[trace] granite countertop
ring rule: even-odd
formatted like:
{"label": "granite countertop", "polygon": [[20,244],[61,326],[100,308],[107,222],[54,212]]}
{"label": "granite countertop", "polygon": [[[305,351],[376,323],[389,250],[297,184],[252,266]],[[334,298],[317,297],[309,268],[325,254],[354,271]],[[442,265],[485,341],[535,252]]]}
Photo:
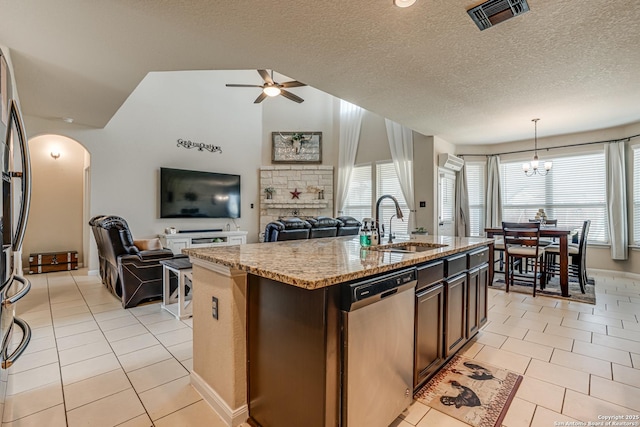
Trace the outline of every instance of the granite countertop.
{"label": "granite countertop", "polygon": [[474,237],[465,238],[442,236],[420,236],[410,240],[397,240],[393,245],[379,245],[378,249],[385,247],[400,245],[407,242],[416,242],[424,244],[447,245],[420,252],[410,253],[387,252],[379,250],[361,249],[358,235],[332,238],[322,238],[204,248],[189,248],[181,251],[193,258],[215,263],[288,284],[308,289],[316,289],[414,265],[492,243],[493,239]]}

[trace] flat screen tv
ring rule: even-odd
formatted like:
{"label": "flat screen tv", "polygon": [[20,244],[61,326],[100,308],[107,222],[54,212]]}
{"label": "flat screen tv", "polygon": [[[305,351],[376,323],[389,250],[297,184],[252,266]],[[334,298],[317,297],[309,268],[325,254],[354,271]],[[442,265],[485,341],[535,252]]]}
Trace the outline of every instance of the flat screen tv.
{"label": "flat screen tv", "polygon": [[236,175],[166,168],[160,168],[160,218],[240,218],[241,209],[240,190],[240,176]]}

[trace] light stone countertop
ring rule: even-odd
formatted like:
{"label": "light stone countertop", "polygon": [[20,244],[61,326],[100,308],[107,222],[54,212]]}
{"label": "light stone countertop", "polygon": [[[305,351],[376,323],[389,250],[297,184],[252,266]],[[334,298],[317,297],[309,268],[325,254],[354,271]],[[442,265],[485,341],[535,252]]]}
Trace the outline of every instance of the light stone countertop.
{"label": "light stone countertop", "polygon": [[493,239],[475,237],[463,238],[443,236],[420,236],[410,240],[398,240],[391,245],[381,245],[377,248],[393,246],[408,242],[418,242],[447,245],[442,247],[414,253],[399,253],[360,249],[359,236],[308,239],[278,242],[258,243],[195,249],[183,249],[182,252],[193,258],[208,261],[295,286],[308,289],[316,289],[418,264],[493,243]]}

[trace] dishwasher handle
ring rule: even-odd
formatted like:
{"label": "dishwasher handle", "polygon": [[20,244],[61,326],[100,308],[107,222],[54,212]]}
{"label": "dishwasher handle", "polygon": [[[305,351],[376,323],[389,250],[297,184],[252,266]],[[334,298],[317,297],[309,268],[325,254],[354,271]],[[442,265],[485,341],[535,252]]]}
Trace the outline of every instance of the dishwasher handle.
{"label": "dishwasher handle", "polygon": [[376,277],[368,280],[343,285],[342,294],[342,310],[349,312],[371,304],[409,289],[415,288],[417,281],[417,274],[415,268],[411,268]]}

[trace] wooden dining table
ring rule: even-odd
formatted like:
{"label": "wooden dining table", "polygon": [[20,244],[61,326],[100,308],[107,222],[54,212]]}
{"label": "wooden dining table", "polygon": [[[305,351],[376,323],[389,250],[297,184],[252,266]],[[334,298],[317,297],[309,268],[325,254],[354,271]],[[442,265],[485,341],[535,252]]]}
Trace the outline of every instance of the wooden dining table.
{"label": "wooden dining table", "polygon": [[[560,281],[561,295],[564,297],[570,297],[569,290],[569,278],[568,269],[569,265],[568,254],[568,237],[573,231],[572,229],[553,227],[540,227],[540,237],[548,237],[558,239],[560,250]],[[487,227],[485,231],[488,238],[504,234],[502,228]],[[493,262],[493,252],[490,255],[490,262]],[[490,278],[490,283],[493,283],[493,277]]]}

